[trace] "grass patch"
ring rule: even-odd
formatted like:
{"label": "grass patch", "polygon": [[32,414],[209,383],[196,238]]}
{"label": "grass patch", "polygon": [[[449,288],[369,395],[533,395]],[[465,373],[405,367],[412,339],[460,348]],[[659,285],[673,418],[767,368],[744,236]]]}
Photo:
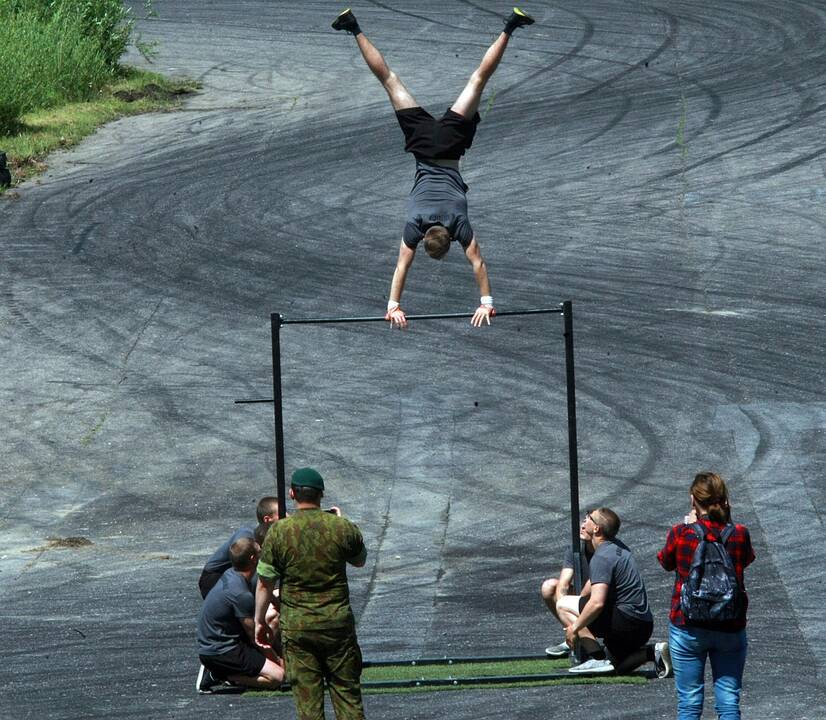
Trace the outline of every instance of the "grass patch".
{"label": "grass patch", "polygon": [[107,84],[86,101],[70,103],[44,110],[33,111],[22,116],[14,133],[0,136],[0,150],[7,153],[9,166],[16,184],[43,172],[46,168],[45,157],[54,150],[74,146],[104,124],[120,117],[155,111],[165,111],[180,107],[182,96],[197,90],[197,84],[187,80],[172,80],[157,74],[133,68],[125,68],[121,76]]}
{"label": "grass patch", "polygon": [[[479,690],[559,685],[608,684],[643,684],[647,681],[643,675],[582,677],[573,675],[547,679],[539,676],[565,672],[570,666],[567,659],[553,660],[533,659],[486,662],[418,665],[402,664],[365,667],[362,676],[362,690],[364,694],[427,692],[450,690]],[[419,686],[395,688],[369,687],[370,682],[401,681],[416,681],[425,679],[456,680],[457,684]],[[291,693],[282,691],[246,690],[244,697],[261,697],[284,696]],[[462,679],[500,677],[503,681],[474,685],[462,684]],[[536,680],[526,679],[530,675],[538,676]],[[514,677],[513,681],[507,680],[508,675]]]}
{"label": "grass patch", "polygon": [[391,680],[413,680],[423,678],[453,678],[486,677],[509,675],[519,675],[544,674],[566,670],[571,666],[567,659],[557,660],[539,659],[480,662],[455,662],[451,664],[414,665],[404,664],[369,666],[364,668],[362,678],[363,682]]}

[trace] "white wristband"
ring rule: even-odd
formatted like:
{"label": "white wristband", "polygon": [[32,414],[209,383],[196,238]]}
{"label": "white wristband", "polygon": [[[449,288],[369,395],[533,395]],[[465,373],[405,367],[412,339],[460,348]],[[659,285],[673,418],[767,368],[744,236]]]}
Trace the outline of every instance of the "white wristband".
{"label": "white wristband", "polygon": [[492,296],[486,295],[488,296],[483,296],[480,298],[480,302],[482,305],[489,306],[493,306],[493,300]]}
{"label": "white wristband", "polygon": [[396,301],[390,300],[387,304],[387,312],[391,312],[399,308],[399,303]]}

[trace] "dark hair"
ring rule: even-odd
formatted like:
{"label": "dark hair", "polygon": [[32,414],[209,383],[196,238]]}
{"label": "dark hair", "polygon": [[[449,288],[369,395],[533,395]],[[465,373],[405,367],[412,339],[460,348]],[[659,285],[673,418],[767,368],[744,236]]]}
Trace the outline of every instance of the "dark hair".
{"label": "dark hair", "polygon": [[258,556],[258,546],[255,540],[250,538],[242,538],[231,544],[229,552],[232,567],[237,570],[247,570],[254,566]]}
{"label": "dark hair", "polygon": [[294,493],[296,502],[307,503],[319,505],[322,497],[323,497],[323,491],[314,487],[304,486],[296,486],[291,486]]}
{"label": "dark hair", "polygon": [[[604,536],[609,539],[613,539],[618,533],[621,523],[619,516],[612,510],[606,507],[600,507],[592,512],[592,520],[601,530]],[[598,513],[599,516],[598,521],[593,519],[593,513]]]}
{"label": "dark hair", "polygon": [[259,546],[263,545],[265,539],[269,530],[271,523],[264,523],[262,522],[257,525],[254,531],[254,536],[255,542],[259,544]]}
{"label": "dark hair", "polygon": [[710,472],[701,472],[695,476],[690,491],[696,502],[707,511],[709,519],[724,523],[729,522],[731,517],[727,487],[725,482],[718,474]]}
{"label": "dark hair", "polygon": [[447,254],[450,247],[451,237],[449,231],[443,225],[433,225],[424,233],[424,246],[426,251],[429,256],[435,259],[440,259]]}
{"label": "dark hair", "polygon": [[256,509],[257,521],[263,524],[265,516],[278,516],[278,501],[277,497],[271,496],[265,496],[259,500]]}

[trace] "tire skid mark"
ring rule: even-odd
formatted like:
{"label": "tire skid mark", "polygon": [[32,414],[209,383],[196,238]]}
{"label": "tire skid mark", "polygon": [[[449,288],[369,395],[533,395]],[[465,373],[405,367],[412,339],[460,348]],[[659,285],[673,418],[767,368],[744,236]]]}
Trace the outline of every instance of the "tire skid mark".
{"label": "tire skid mark", "polygon": [[[679,28],[678,18],[663,10],[655,8],[657,12],[663,15],[667,23],[666,37],[655,49],[641,59],[615,75],[600,81],[592,87],[566,98],[568,102],[577,102],[616,84],[620,80],[644,68],[646,64],[656,59],[673,45]],[[562,60],[541,68],[528,77],[510,86],[500,93],[507,92],[521,85],[525,84],[555,68],[562,63],[576,58],[584,47],[589,44],[595,33],[595,27],[592,21],[584,15],[571,12],[586,23],[583,36],[577,44]]]}
{"label": "tire skid mark", "polygon": [[563,65],[577,58],[582,50],[591,43],[595,30],[594,24],[586,15],[573,11],[568,11],[580,20],[582,27],[581,35],[574,47],[552,63],[539,68],[527,76],[499,90],[497,94],[501,96],[506,96],[513,90],[532,83],[536,78],[544,76]]}
{"label": "tire skid mark", "polygon": [[459,31],[466,31],[466,28],[448,23],[441,20],[437,20],[427,16],[409,12],[392,7],[376,0],[366,0],[372,5],[381,9],[389,11],[393,16],[405,16],[424,21],[431,24]]}
{"label": "tire skid mark", "polygon": [[[769,139],[777,136],[797,126],[802,122],[822,113],[826,108],[826,103],[819,105],[811,110],[803,113],[794,120],[785,122],[735,145],[707,156],[693,163],[687,164],[684,170],[681,168],[664,173],[646,182],[647,184],[671,178],[681,174],[686,173],[709,164],[738,151],[759,145]],[[815,156],[820,156],[820,152]]]}
{"label": "tire skid mark", "polygon": [[[753,453],[749,463],[742,473],[742,479],[738,486],[743,486],[749,497],[760,528],[760,534],[768,547],[776,567],[786,569],[781,577],[794,578],[794,592],[787,589],[792,580],[782,582],[788,603],[798,619],[797,626],[804,637],[810,652],[817,659],[818,675],[822,677],[826,653],[820,641],[824,624],[819,593],[819,588],[826,574],[823,548],[816,545],[801,553],[794,542],[795,532],[777,511],[779,507],[793,507],[798,522],[818,522],[822,529],[824,518],[814,499],[810,495],[804,482],[792,479],[801,475],[806,469],[789,464],[785,442],[789,435],[797,439],[802,429],[797,416],[788,424],[784,424],[784,411],[790,403],[768,403],[764,411],[749,405],[736,405],[736,409],[749,423],[757,441],[751,448]],[[826,418],[820,402],[801,412],[813,416],[802,420],[822,424]],[[782,483],[777,481],[778,474],[785,477]]]}

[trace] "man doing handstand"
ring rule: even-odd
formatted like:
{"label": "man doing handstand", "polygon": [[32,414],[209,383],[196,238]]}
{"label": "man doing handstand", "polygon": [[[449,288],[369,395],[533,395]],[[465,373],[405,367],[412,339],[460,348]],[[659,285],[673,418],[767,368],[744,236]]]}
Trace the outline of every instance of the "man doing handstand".
{"label": "man doing handstand", "polygon": [[391,287],[386,316],[393,326],[407,327],[407,318],[399,303],[418,243],[423,240],[426,252],[436,260],[447,254],[452,240],[460,243],[473,270],[481,295],[480,304],[470,321],[477,328],[495,315],[486,265],[467,215],[466,186],[459,171],[459,160],[472,143],[479,120],[478,108],[483,90],[502,58],[512,33],[516,28],[532,24],[534,20],[516,7],[505,23],[505,29],[487,50],[480,64],[457,99],[441,118],[436,119],[419,105],[395,73],[389,68],[381,54],[362,32],[354,15],[349,9],[341,13],[332,24],[333,29],[348,31],[354,35],[365,62],[387,92],[405,137],[405,151],[413,154],[416,160],[416,177],[407,202],[407,217]]}

